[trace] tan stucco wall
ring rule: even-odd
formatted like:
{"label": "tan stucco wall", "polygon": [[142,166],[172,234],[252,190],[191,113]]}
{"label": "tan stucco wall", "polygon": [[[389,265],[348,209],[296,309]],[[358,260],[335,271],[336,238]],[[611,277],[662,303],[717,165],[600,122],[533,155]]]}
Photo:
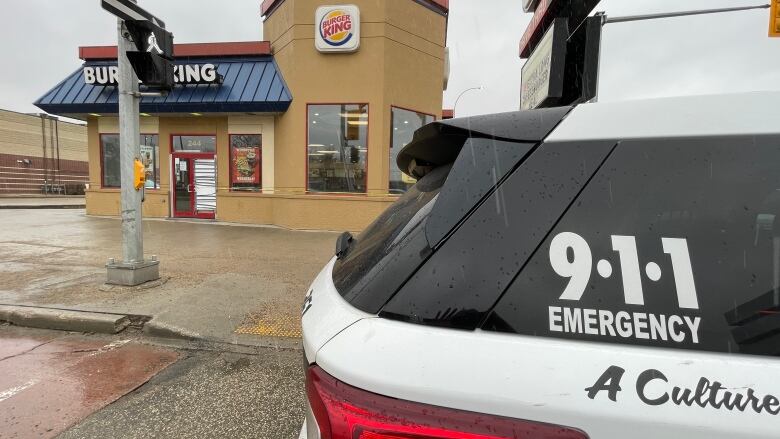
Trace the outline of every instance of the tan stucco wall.
{"label": "tan stucco wall", "polygon": [[251,223],[272,224],[287,228],[307,230],[361,231],[397,199],[393,197],[379,197],[324,195],[292,195],[248,194],[234,192],[222,195],[217,216],[218,220],[240,223]]}
{"label": "tan stucco wall", "polygon": [[86,126],[59,121],[55,130],[53,121],[45,120],[43,130],[40,116],[18,113],[4,110],[0,110],[0,154],[8,154],[33,157],[43,157],[43,132],[45,131],[47,146],[47,155],[51,156],[51,144],[58,130],[59,133],[59,159],[66,160],[87,161],[87,130]]}
{"label": "tan stucco wall", "polygon": [[321,54],[314,48],[315,12],[317,6],[335,4],[326,0],[286,0],[264,22],[264,38],[270,41],[275,58],[293,94],[293,102],[288,111],[276,119],[276,169],[292,169],[296,171],[276,175],[276,193],[306,193],[306,128],[307,104],[326,103],[369,103],[368,160],[368,196],[385,196],[388,191],[390,162],[390,112],[393,105],[439,116],[442,106],[446,21],[444,17],[411,0],[384,1],[374,0],[359,0],[347,2],[359,6],[361,15],[361,41],[359,51],[349,54]]}
{"label": "tan stucco wall", "polygon": [[[142,131],[147,134],[158,134],[160,149],[160,190],[146,190],[143,214],[147,217],[166,218],[170,216],[171,185],[170,138],[175,134],[217,134],[217,220],[241,223],[268,224],[295,229],[360,231],[394,201],[393,197],[342,196],[338,195],[328,196],[301,194],[278,195],[273,193],[273,156],[275,141],[274,116],[227,116],[223,117],[167,117],[142,119]],[[262,134],[263,174],[263,193],[230,192],[229,187],[229,134]],[[101,188],[100,134],[112,134],[118,131],[117,119],[113,117],[89,118],[90,188],[87,192],[87,213],[91,215],[116,216],[120,213],[120,194],[117,188]],[[266,166],[271,167],[272,171],[268,176]]]}

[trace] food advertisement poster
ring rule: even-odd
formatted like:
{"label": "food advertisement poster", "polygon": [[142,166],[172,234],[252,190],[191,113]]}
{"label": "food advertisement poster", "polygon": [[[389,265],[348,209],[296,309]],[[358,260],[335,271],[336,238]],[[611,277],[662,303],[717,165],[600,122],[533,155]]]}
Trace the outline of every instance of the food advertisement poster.
{"label": "food advertisement poster", "polygon": [[234,147],[233,151],[232,174],[234,183],[249,183],[260,184],[260,147]]}

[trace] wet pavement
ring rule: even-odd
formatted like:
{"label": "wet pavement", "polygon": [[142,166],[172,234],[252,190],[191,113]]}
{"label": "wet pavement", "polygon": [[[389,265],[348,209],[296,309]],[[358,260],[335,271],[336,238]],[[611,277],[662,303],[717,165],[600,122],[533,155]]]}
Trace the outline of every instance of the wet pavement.
{"label": "wet pavement", "polygon": [[87,217],[82,210],[10,210],[0,210],[0,303],[66,309],[151,316],[155,321],[200,336],[198,341],[154,339],[132,329],[114,336],[71,334],[0,325],[0,437],[47,437],[82,438],[107,437],[181,437],[296,438],[304,415],[305,400],[300,341],[300,305],[309,284],[333,254],[336,233],[291,231],[277,228],[163,220],[144,220],[145,254],[160,256],[162,281],[152,286],[129,288],[104,285],[106,258],[120,255],[120,221],[114,218]]}
{"label": "wet pavement", "polygon": [[87,439],[104,437],[139,438],[157,437],[168,438],[247,438],[296,439],[304,418],[305,398],[303,388],[302,351],[268,350],[259,354],[251,355],[228,352],[190,352],[188,356],[162,372],[141,388],[93,415],[59,437],[66,439]]}
{"label": "wet pavement", "polygon": [[304,416],[305,398],[303,387],[302,352],[298,350],[240,347],[228,344],[209,344],[148,338],[138,334],[114,336],[86,335],[0,325],[0,438],[137,438],[160,437],[183,438],[221,437],[242,438],[297,438]]}
{"label": "wet pavement", "polygon": [[153,316],[159,322],[210,339],[242,344],[295,344],[300,330],[299,317],[300,304],[310,282],[332,255],[337,233],[294,231],[277,228],[163,220],[144,220],[145,254],[159,256],[164,284],[154,288],[123,288],[104,285],[106,259],[121,255],[119,219],[87,217],[82,210],[0,210],[0,304],[18,304],[113,313]]}
{"label": "wet pavement", "polygon": [[179,355],[175,351],[137,343],[127,339],[119,340],[94,339],[72,334],[20,330],[16,328],[0,327],[0,438],[54,437],[93,412],[113,402],[143,384],[160,371],[176,361]]}

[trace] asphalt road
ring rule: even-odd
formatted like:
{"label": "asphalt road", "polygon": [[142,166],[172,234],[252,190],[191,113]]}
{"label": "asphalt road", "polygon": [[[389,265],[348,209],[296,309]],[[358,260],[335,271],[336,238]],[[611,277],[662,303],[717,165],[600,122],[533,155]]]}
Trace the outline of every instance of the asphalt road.
{"label": "asphalt road", "polygon": [[158,437],[181,438],[224,437],[239,438],[297,438],[304,414],[302,351],[179,342],[124,334],[110,337],[0,326],[0,438],[51,437],[72,438],[139,438]]}

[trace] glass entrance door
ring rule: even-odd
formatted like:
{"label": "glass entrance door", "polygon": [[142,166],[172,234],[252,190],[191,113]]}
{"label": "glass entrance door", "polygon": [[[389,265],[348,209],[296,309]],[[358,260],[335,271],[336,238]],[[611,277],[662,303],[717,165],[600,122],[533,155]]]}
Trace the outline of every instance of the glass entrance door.
{"label": "glass entrance door", "polygon": [[172,157],[173,174],[174,178],[173,211],[174,217],[215,219],[216,206],[216,167],[214,154],[189,154],[175,153]]}

